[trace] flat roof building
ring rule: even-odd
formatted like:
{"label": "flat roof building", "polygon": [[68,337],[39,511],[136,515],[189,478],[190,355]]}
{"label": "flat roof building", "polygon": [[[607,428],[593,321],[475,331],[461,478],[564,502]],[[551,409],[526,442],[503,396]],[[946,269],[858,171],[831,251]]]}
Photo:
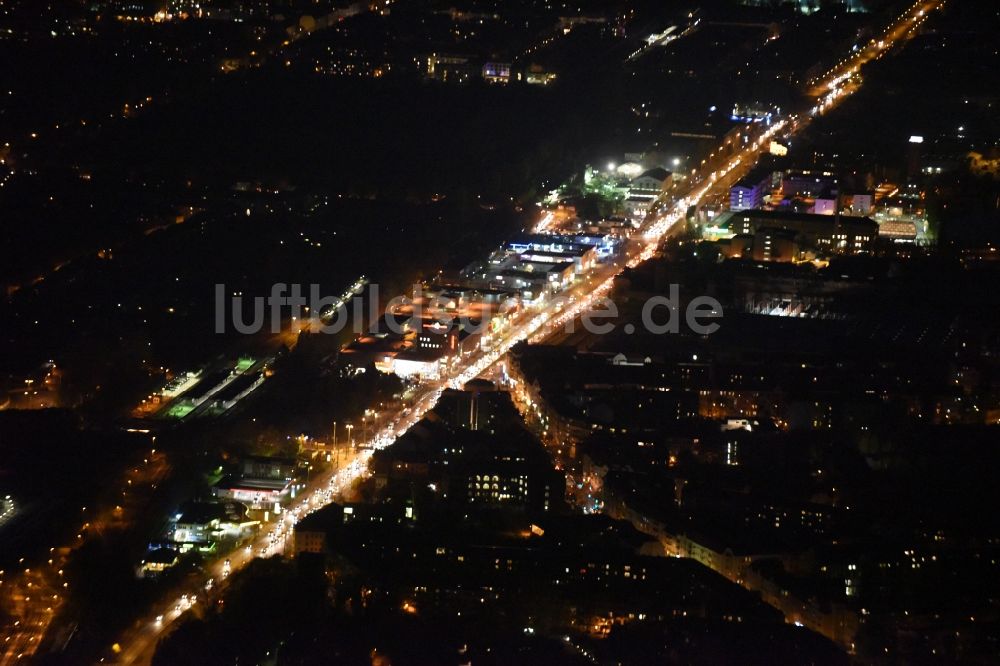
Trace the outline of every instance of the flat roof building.
{"label": "flat roof building", "polygon": [[766,228],[773,237],[779,229],[794,233],[794,239],[799,248],[812,248],[840,254],[853,254],[872,251],[879,232],[879,225],[871,218],[831,215],[819,215],[779,211],[746,210],[732,213],[717,224],[726,237],[755,235]]}

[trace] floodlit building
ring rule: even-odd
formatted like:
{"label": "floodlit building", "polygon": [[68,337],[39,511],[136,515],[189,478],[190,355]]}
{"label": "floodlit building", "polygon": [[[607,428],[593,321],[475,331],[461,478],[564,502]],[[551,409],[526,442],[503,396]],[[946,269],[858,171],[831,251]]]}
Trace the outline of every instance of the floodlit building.
{"label": "floodlit building", "polygon": [[794,245],[801,250],[809,249],[840,254],[854,254],[871,251],[879,232],[878,224],[869,218],[834,215],[819,215],[778,211],[748,210],[724,214],[705,235],[733,239],[732,246],[747,242],[737,237],[754,237],[750,245],[756,259],[787,261],[791,258],[775,259],[795,254]]}
{"label": "floodlit building", "polygon": [[863,193],[847,194],[842,197],[842,213],[845,214],[859,216],[866,216],[871,214],[874,210],[874,195],[868,191]]}
{"label": "floodlit building", "polygon": [[893,240],[913,242],[917,238],[918,230],[915,222],[907,220],[886,220],[879,223],[879,236]]}
{"label": "floodlit building", "polygon": [[815,198],[811,212],[816,215],[833,215],[837,213],[837,197],[822,196]]}
{"label": "floodlit building", "polygon": [[380,371],[392,373],[402,378],[437,379],[440,375],[445,357],[445,350],[417,349],[410,349],[399,352],[393,356],[387,357],[381,366],[377,362],[376,366]]}
{"label": "floodlit building", "polygon": [[173,541],[180,543],[192,543],[196,544],[212,542],[228,537],[239,537],[258,522],[248,519],[248,510],[245,505],[234,502],[188,502],[183,506],[174,523]]}
{"label": "floodlit building", "polygon": [[170,548],[161,547],[150,551],[140,563],[140,572],[142,576],[149,577],[153,577],[175,566],[179,561],[179,554],[177,550]]}
{"label": "floodlit building", "polygon": [[246,504],[251,508],[257,510],[261,509],[268,510],[287,496],[291,490],[295,466],[294,459],[249,456],[243,460],[240,475],[228,475],[215,484],[212,490],[214,497],[221,499],[227,499]]}
{"label": "floodlit building", "polygon": [[759,209],[764,201],[764,196],[771,190],[772,175],[770,171],[754,170],[731,187],[730,192],[730,210],[738,210]]}
{"label": "floodlit building", "polygon": [[511,64],[503,62],[488,62],[483,65],[482,72],[483,79],[489,83],[496,83],[505,84],[509,82],[511,77]]}
{"label": "floodlit building", "polygon": [[552,257],[572,258],[578,271],[588,270],[600,259],[608,256],[614,252],[617,241],[605,234],[524,234],[509,241],[491,258],[491,262],[502,263],[515,254],[529,260],[534,255],[548,255]]}
{"label": "floodlit building", "polygon": [[555,81],[557,77],[557,73],[545,69],[539,65],[530,65],[524,75],[524,79],[527,84],[534,85],[548,85]]}
{"label": "floodlit building", "polygon": [[626,216],[633,220],[640,221],[645,218],[656,197],[653,195],[634,194],[627,197],[623,202]]}
{"label": "floodlit building", "polygon": [[443,82],[464,83],[472,80],[480,71],[470,57],[462,55],[446,54],[439,54],[435,53],[427,56],[425,72],[427,78],[438,80]]}
{"label": "floodlit building", "polygon": [[669,186],[672,175],[669,171],[660,167],[647,170],[632,180],[629,187],[629,196],[645,193],[659,194]]}

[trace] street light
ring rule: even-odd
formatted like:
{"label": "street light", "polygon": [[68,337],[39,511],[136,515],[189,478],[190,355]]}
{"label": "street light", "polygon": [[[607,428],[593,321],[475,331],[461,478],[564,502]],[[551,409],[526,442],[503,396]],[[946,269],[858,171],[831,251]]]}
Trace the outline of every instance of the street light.
{"label": "street light", "polygon": [[351,424],[346,424],[345,426],[348,431],[349,443],[349,445],[353,447],[354,444],[353,439],[353,433],[352,433],[354,426]]}

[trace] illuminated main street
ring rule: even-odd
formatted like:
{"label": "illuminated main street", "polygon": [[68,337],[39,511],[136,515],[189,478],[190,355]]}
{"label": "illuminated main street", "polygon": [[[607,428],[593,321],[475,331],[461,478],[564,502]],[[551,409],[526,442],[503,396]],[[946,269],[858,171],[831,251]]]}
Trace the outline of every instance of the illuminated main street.
{"label": "illuminated main street", "polygon": [[857,74],[861,67],[871,61],[882,57],[895,44],[914,35],[929,13],[945,5],[945,0],[918,0],[895,22],[885,29],[881,36],[874,37],[867,43],[843,58],[834,66],[822,74],[809,81],[809,96],[819,100],[819,109],[824,111],[828,103],[839,97],[839,93],[831,96],[847,81]]}
{"label": "illuminated main street", "polygon": [[541,306],[523,313],[488,350],[481,350],[453,366],[447,376],[420,384],[411,404],[385,420],[385,425],[357,450],[337,469],[317,476],[298,496],[290,507],[246,546],[233,553],[215,558],[206,565],[206,580],[201,587],[176,592],[133,627],[112,649],[119,663],[132,664],[149,663],[161,633],[191,607],[213,597],[224,586],[219,583],[254,558],[281,554],[297,519],[333,501],[343,490],[367,473],[368,461],[373,451],[388,446],[432,409],[445,388],[458,388],[485,372],[502,359],[512,346],[524,340],[539,341],[597,305],[610,291],[616,276],[627,266],[634,266],[652,257],[662,240],[680,229],[687,210],[716,188],[721,187],[750,167],[770,139],[787,127],[781,122],[774,125],[732,158],[706,182],[701,183],[685,196],[677,198],[666,195],[659,200],[660,213],[651,215],[626,247],[623,257],[597,266],[556,298],[549,299]]}
{"label": "illuminated main street", "polygon": [[[250,544],[207,563],[205,579],[197,588],[176,591],[123,636],[111,650],[119,664],[149,663],[159,636],[189,608],[212,601],[224,585],[223,580],[255,557],[281,554],[298,518],[334,500],[346,488],[367,473],[368,461],[373,451],[387,446],[430,411],[445,387],[456,388],[489,370],[519,341],[542,341],[566,324],[592,308],[610,292],[615,278],[627,266],[634,266],[653,257],[662,241],[681,230],[689,209],[724,190],[750,170],[772,139],[789,138],[808,124],[808,117],[824,113],[858,88],[857,69],[870,60],[880,57],[897,41],[908,38],[929,12],[941,6],[944,0],[925,0],[910,7],[881,37],[851,55],[810,86],[815,105],[806,116],[784,119],[748,138],[744,147],[726,152],[721,145],[715,152],[726,156],[701,169],[708,177],[691,175],[686,193],[674,190],[660,197],[643,226],[635,233],[619,259],[600,264],[559,295],[520,315],[492,346],[452,365],[442,378],[419,385],[412,403],[384,420],[385,426],[348,457],[348,461],[337,469],[316,476],[283,513],[265,527]],[[545,232],[554,224],[550,213],[540,221],[534,231]]]}

